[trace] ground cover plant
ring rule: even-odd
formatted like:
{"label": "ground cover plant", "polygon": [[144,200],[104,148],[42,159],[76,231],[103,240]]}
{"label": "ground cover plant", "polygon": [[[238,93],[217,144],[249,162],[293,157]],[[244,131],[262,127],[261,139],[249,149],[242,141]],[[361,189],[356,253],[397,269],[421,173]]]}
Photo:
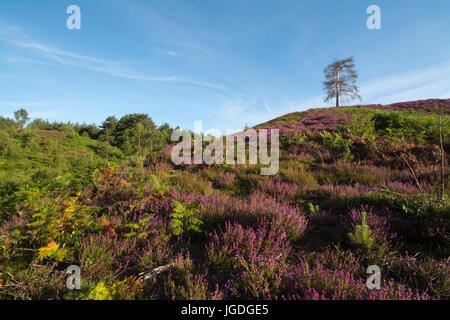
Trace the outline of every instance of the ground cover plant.
{"label": "ground cover plant", "polygon": [[[279,173],[273,176],[261,176],[257,165],[173,165],[169,156],[171,128],[167,125],[156,126],[147,115],[138,114],[108,118],[101,127],[67,123],[49,123],[39,119],[28,124],[0,117],[0,299],[366,299],[448,299],[450,295],[450,242],[449,169],[447,161],[450,151],[450,100],[429,100],[388,105],[354,106],[311,110],[286,115],[255,127],[280,129],[281,155]],[[66,285],[67,269],[71,264],[81,267],[81,290],[69,290]],[[366,267],[376,264],[381,269],[382,281],[380,289],[368,289]]]}

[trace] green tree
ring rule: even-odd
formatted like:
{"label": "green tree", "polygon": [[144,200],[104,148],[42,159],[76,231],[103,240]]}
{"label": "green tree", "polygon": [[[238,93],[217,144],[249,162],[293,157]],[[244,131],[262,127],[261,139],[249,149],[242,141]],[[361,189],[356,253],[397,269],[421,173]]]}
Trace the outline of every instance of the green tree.
{"label": "green tree", "polygon": [[114,133],[115,145],[121,149],[126,155],[133,155],[138,154],[142,156],[146,156],[152,154],[156,151],[159,151],[164,144],[164,140],[162,135],[151,118],[150,118],[145,114],[130,114],[122,117],[118,122]]}
{"label": "green tree", "polygon": [[11,141],[9,134],[6,131],[0,130],[0,154],[2,154],[6,152],[9,145]]}
{"label": "green tree", "polygon": [[22,108],[14,112],[14,116],[18,125],[20,129],[24,129],[23,128],[27,121],[31,120],[30,119],[28,115],[28,112],[24,109]]}
{"label": "green tree", "polygon": [[118,121],[116,117],[114,116],[109,116],[102,124],[100,127],[101,131],[100,132],[100,138],[101,140],[109,142],[111,145],[115,145],[116,143],[114,135],[117,127],[117,123]]}

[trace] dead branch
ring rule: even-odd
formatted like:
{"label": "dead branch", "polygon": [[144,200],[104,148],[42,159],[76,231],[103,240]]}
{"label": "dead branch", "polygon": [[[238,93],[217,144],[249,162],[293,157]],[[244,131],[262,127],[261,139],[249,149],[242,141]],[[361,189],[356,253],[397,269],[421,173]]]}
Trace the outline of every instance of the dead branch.
{"label": "dead branch", "polygon": [[162,273],[166,272],[171,269],[174,265],[175,264],[170,264],[162,266],[149,270],[139,273],[138,276],[141,281],[145,281],[149,280]]}
{"label": "dead branch", "polygon": [[439,133],[441,157],[441,166],[440,171],[441,185],[441,200],[444,200],[445,189],[445,185],[444,166],[445,160],[442,135],[442,117],[440,114],[439,119]]}
{"label": "dead branch", "polygon": [[414,170],[411,166],[406,158],[403,153],[400,153],[403,159],[407,165],[414,178],[415,182],[419,189],[419,190],[421,193],[425,200],[427,200],[427,198],[418,180]]}

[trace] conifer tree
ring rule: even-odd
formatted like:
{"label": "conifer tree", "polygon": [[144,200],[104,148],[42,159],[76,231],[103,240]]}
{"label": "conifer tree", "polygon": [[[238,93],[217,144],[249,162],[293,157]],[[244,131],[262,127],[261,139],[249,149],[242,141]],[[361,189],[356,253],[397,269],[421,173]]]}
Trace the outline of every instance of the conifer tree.
{"label": "conifer tree", "polygon": [[356,84],[356,80],[358,76],[357,72],[354,69],[355,66],[353,57],[341,60],[336,60],[324,69],[324,74],[326,79],[323,83],[325,91],[327,95],[324,101],[327,102],[333,99],[336,99],[336,107],[339,107],[340,101],[346,98],[354,99],[355,98],[362,99],[359,95],[359,89]]}

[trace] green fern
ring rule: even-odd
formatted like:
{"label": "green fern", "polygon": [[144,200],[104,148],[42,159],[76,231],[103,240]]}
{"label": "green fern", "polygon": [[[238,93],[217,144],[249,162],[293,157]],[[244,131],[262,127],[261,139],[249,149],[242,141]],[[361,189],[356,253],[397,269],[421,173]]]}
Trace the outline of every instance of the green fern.
{"label": "green fern", "polygon": [[319,213],[319,209],[320,210],[318,205],[315,205],[311,203],[308,203],[308,207],[311,215],[315,215]]}
{"label": "green fern", "polygon": [[173,200],[174,208],[173,212],[170,214],[172,231],[175,236],[179,236],[185,233],[197,232],[197,233],[201,232],[200,226],[204,223],[200,219],[196,218],[195,214],[199,212],[193,208],[189,208],[186,204],[178,202],[179,201]]}
{"label": "green fern", "polygon": [[361,225],[356,225],[353,233],[348,233],[348,236],[352,243],[360,245],[365,248],[367,249],[371,249],[375,241],[375,239],[371,236],[372,232],[369,227],[367,223],[367,221],[366,212],[362,212],[361,220]]}
{"label": "green fern", "polygon": [[151,186],[152,190],[153,191],[160,194],[165,194],[169,191],[169,187],[168,186],[159,176],[155,175],[152,174],[150,177],[151,182]]}

